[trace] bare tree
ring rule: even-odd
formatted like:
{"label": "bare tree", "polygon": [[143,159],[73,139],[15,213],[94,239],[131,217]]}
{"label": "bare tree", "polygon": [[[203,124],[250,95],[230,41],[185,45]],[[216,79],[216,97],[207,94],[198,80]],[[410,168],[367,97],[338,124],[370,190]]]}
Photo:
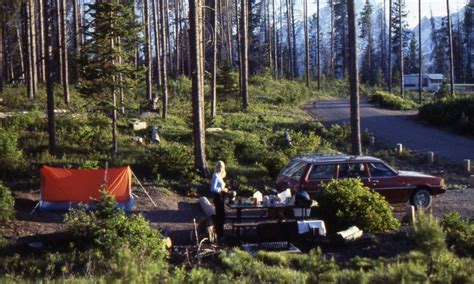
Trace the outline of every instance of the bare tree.
{"label": "bare tree", "polygon": [[418,3],[418,15],[419,19],[418,26],[418,34],[419,32],[418,39],[418,47],[419,73],[418,80],[419,88],[418,86],[419,100],[419,104],[423,103],[422,102],[422,74],[423,70],[422,65],[422,50],[421,31],[422,33],[421,24],[421,0],[419,0]]}
{"label": "bare tree", "polygon": [[357,43],[356,26],[355,13],[354,0],[347,0],[348,23],[349,45],[349,69],[350,85],[351,125],[352,147],[352,154],[357,155],[362,155],[361,140],[360,127],[359,104],[359,84],[357,60]]}
{"label": "bare tree", "polygon": [[306,86],[309,87],[309,75],[310,77],[309,68],[309,47],[308,34],[307,15],[307,1],[309,0],[304,0],[304,8],[303,6],[304,14],[303,18],[304,22],[304,35],[305,55],[305,78]]}
{"label": "bare tree", "polygon": [[[162,81],[161,72],[161,63],[160,44],[161,46],[160,37],[161,37],[159,29],[159,24],[160,22],[158,10],[159,6],[158,0],[153,0],[153,22],[154,36],[155,54],[156,62],[155,66],[156,80],[156,88],[158,93],[161,88]],[[154,103],[153,106],[155,107]]]}
{"label": "bare tree", "polygon": [[162,118],[167,120],[168,114],[168,107],[167,72],[167,51],[168,53],[167,44],[166,30],[167,24],[167,8],[166,4],[167,0],[161,0],[160,11],[160,16],[162,24],[161,27],[161,48],[162,54],[161,63],[161,72],[162,80],[161,78],[162,96]]}
{"label": "bare tree", "polygon": [[402,0],[399,0],[398,6],[399,22],[399,36],[400,34],[399,43],[399,73],[400,79],[399,77],[400,85],[400,96],[404,98],[404,66],[403,45],[404,41],[403,38],[403,34],[402,13]]}
{"label": "bare tree", "polygon": [[193,119],[194,154],[195,164],[196,169],[204,176],[207,172],[205,151],[204,108],[204,69],[202,44],[203,40],[203,34],[202,30],[203,20],[202,14],[203,4],[202,0],[189,0],[189,15],[190,27],[189,31],[191,63],[192,91]]}
{"label": "bare tree", "polygon": [[62,61],[61,68],[63,91],[63,97],[66,104],[70,103],[69,83],[68,72],[68,62],[67,39],[67,35],[66,8],[67,3],[66,0],[60,0],[56,3],[60,6],[60,23],[61,27],[60,30],[61,34],[60,38],[61,42],[60,49],[61,47],[61,55]]}
{"label": "bare tree", "polygon": [[51,13],[50,6],[50,0],[44,0],[43,5],[44,34],[45,42],[45,61],[46,81],[47,103],[48,132],[49,140],[49,153],[54,154],[56,150],[56,128],[54,108],[54,88],[53,63],[52,40]]}
{"label": "bare tree", "polygon": [[318,91],[321,91],[321,69],[320,62],[321,64],[320,57],[320,53],[321,55],[320,48],[320,0],[317,0],[317,85]]}
{"label": "bare tree", "polygon": [[45,0],[38,0],[38,34],[39,32],[38,39],[38,43],[39,45],[37,49],[38,51],[38,77],[39,81],[44,82],[45,82],[46,78],[45,63],[45,49],[44,28],[44,22],[43,15],[44,17],[43,6],[44,8],[43,1]]}
{"label": "bare tree", "polygon": [[216,92],[216,85],[217,63],[217,27],[218,29],[217,22],[217,0],[211,0],[212,8],[210,12],[210,17],[212,37],[212,42],[211,40],[212,48],[212,52],[210,65],[211,67],[211,80],[210,89],[211,107],[210,110],[212,119],[216,116],[216,101],[217,97]]}
{"label": "bare tree", "polygon": [[451,18],[450,13],[449,0],[446,0],[447,13],[448,29],[449,52],[449,60],[450,80],[450,95],[454,96],[454,73],[453,54],[453,50],[452,31]]}
{"label": "bare tree", "polygon": [[294,70],[293,65],[295,64],[293,61],[293,55],[292,46],[291,41],[292,43],[291,23],[291,10],[290,8],[291,4],[291,0],[286,0],[287,20],[287,34],[288,54],[288,73],[287,77],[293,79],[294,75]]}
{"label": "bare tree", "polygon": [[242,97],[243,103],[243,109],[246,110],[248,109],[248,99],[249,101],[248,94],[248,0],[241,0],[241,38],[240,42],[241,50],[241,59],[240,66],[241,70],[240,87],[240,93]]}
{"label": "bare tree", "polygon": [[330,54],[329,69],[329,73],[332,77],[333,76],[335,71],[335,57],[334,59],[335,51],[335,17],[334,4],[334,0],[329,0],[330,14]]}
{"label": "bare tree", "polygon": [[387,84],[388,86],[388,90],[391,94],[392,90],[392,0],[389,0],[389,29],[388,42],[389,40],[388,49],[388,80]]}
{"label": "bare tree", "polygon": [[145,58],[145,64],[146,72],[145,76],[146,86],[146,97],[151,106],[153,100],[152,93],[152,79],[151,81],[152,73],[152,69],[151,46],[151,42],[150,19],[150,0],[143,0],[144,10],[144,17],[145,39],[145,48],[144,52]]}

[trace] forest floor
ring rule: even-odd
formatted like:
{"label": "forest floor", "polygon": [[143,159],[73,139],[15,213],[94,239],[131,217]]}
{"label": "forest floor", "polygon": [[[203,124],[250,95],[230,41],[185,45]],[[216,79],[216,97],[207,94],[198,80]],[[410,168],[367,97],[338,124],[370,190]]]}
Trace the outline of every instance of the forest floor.
{"label": "forest floor", "polygon": [[[198,222],[206,216],[200,208],[196,197],[186,197],[165,189],[147,185],[147,190],[158,206],[157,209],[140,189],[134,188],[133,192],[137,197],[136,203],[133,212],[141,214],[150,221],[152,226],[165,231],[176,245],[186,245],[193,244],[191,237],[194,227],[193,218]],[[5,237],[14,243],[31,242],[30,236],[48,234],[65,231],[66,227],[63,221],[64,213],[33,211],[39,199],[39,192],[24,192],[18,191],[14,193],[16,200],[15,208],[16,212],[16,219],[7,230]],[[474,189],[461,189],[459,190],[450,190],[434,199],[431,211],[434,216],[441,218],[444,214],[454,210],[459,212],[463,216],[471,219],[474,218]],[[394,210],[397,218],[402,219],[405,212],[404,205],[396,205]],[[230,234],[230,227],[226,227],[226,231]]]}

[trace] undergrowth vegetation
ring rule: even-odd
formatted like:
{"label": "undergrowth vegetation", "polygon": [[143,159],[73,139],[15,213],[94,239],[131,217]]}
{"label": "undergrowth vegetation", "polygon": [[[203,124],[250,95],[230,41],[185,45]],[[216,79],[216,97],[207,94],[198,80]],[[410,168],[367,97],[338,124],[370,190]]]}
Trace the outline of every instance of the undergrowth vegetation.
{"label": "undergrowth vegetation", "polygon": [[433,125],[438,126],[445,127],[464,135],[474,135],[474,96],[463,96],[455,97],[449,96],[432,102],[421,107],[419,113],[419,118]]}
{"label": "undergrowth vegetation", "polygon": [[409,110],[416,109],[420,106],[417,103],[410,99],[406,99],[396,95],[383,91],[376,91],[369,93],[367,97],[368,101],[380,107],[385,108],[396,110]]}

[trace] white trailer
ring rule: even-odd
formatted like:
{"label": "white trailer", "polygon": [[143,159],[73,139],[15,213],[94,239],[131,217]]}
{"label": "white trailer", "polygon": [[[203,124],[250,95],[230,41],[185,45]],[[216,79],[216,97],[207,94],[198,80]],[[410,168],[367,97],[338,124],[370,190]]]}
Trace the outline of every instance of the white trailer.
{"label": "white trailer", "polygon": [[[422,89],[423,91],[434,92],[438,91],[441,87],[444,78],[444,74],[422,74]],[[419,88],[419,74],[410,74],[408,75],[404,75],[404,84],[405,90],[418,90]]]}

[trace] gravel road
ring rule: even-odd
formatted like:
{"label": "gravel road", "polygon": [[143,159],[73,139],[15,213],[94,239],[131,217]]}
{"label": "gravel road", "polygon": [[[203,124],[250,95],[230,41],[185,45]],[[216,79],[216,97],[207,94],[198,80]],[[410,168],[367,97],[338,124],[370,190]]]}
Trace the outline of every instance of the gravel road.
{"label": "gravel road", "polygon": [[[469,159],[474,160],[474,139],[460,136],[450,132],[421,124],[415,120],[416,111],[395,111],[376,108],[365,100],[361,100],[360,106],[361,128],[363,131],[367,129],[375,135],[376,141],[381,142],[387,146],[395,145],[400,142],[406,147],[413,150],[424,152],[433,151],[435,155],[454,162],[462,163],[464,159]],[[350,109],[349,100],[336,99],[318,101],[310,108],[310,112],[321,120],[325,125],[349,123],[350,119]]]}

